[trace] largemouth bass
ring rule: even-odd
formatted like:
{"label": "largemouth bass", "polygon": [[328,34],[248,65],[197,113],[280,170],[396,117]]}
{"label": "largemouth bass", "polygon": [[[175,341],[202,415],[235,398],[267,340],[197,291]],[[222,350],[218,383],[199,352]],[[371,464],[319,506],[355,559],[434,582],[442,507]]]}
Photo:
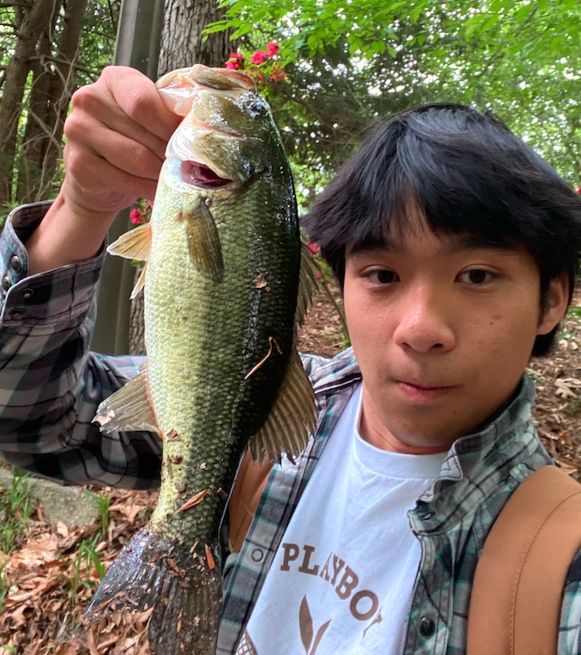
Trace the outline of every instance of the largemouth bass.
{"label": "largemouth bass", "polygon": [[104,430],[153,430],[163,439],[162,477],[158,503],[149,522],[122,551],[109,570],[86,614],[96,621],[106,609],[153,610],[148,626],[152,651],[166,655],[214,655],[222,600],[220,528],[240,460],[247,444],[255,460],[280,458],[282,452],[292,457],[304,448],[315,418],[313,393],[295,348],[296,322],[306,310],[308,275],[300,289],[301,249],[293,184],[288,163],[267,103],[259,96],[250,78],[234,71],[196,66],[165,75],[157,84],[165,103],[184,119],[169,142],[150,222],[124,235],[109,248],[112,253],[145,261],[144,271],[133,293],[144,287],[147,364],[136,378],[100,405],[96,419]]}

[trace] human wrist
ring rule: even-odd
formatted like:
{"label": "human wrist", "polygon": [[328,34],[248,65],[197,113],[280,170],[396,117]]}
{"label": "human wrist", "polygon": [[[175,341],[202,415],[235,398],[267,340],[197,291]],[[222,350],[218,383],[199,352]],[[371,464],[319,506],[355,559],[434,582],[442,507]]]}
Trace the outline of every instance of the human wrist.
{"label": "human wrist", "polygon": [[111,210],[101,211],[78,205],[72,198],[61,192],[25,245],[28,253],[29,274],[38,273],[87,260],[96,256],[117,213]]}

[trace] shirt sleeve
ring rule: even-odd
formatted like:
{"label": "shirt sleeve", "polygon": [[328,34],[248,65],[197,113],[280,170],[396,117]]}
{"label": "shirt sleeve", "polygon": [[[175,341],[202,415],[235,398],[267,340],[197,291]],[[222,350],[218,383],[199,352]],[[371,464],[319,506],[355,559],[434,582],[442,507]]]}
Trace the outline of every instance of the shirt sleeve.
{"label": "shirt sleeve", "polygon": [[581,550],[575,558],[568,572],[564,592],[561,613],[559,632],[558,651],[558,655],[581,655]]}
{"label": "shirt sleeve", "polygon": [[17,209],[9,215],[0,239],[0,457],[9,463],[39,474],[69,482],[150,490],[159,486],[161,458],[161,439],[149,432],[101,433],[93,421],[98,404],[136,374],[144,357],[108,357],[91,352],[89,347],[95,321],[96,305],[96,286],[105,252],[92,259],[33,276],[27,276],[28,258],[24,243],[42,219],[51,203],[37,203]]}

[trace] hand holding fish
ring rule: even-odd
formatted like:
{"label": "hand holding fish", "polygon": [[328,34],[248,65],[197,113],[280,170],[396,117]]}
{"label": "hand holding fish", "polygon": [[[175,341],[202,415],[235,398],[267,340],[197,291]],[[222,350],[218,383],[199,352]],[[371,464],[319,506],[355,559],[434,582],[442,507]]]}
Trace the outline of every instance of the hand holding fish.
{"label": "hand holding fish", "polygon": [[133,68],[111,67],[105,69],[95,83],[81,88],[73,96],[72,111],[65,124],[67,142],[64,153],[66,177],[58,197],[27,245],[30,258],[30,272],[34,273],[90,258],[95,255],[117,213],[140,197],[153,199],[168,140],[181,120],[163,104],[153,82]]}

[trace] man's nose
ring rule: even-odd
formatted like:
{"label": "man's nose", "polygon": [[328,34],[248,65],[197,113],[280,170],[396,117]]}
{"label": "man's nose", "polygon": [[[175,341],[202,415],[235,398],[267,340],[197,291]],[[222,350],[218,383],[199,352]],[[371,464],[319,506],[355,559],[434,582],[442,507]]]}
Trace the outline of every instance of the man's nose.
{"label": "man's nose", "polygon": [[405,292],[399,307],[398,323],[394,335],[395,343],[404,348],[409,348],[421,353],[434,352],[448,352],[456,346],[456,336],[453,326],[454,312],[451,301],[440,289],[431,285],[419,285],[412,287]]}

